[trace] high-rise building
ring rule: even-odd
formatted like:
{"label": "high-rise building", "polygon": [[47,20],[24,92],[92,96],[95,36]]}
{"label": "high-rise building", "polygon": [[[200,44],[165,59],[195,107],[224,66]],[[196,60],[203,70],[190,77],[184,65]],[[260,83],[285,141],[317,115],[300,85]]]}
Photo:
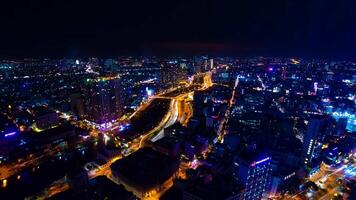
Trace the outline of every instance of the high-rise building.
{"label": "high-rise building", "polygon": [[161,83],[166,85],[173,86],[178,84],[182,81],[186,80],[187,78],[188,71],[187,66],[187,64],[183,62],[179,64],[176,62],[169,62],[161,65]]}
{"label": "high-rise building", "polygon": [[254,159],[250,156],[244,156],[244,158],[237,155],[234,159],[234,175],[238,182],[242,184],[244,188],[243,194],[241,195],[241,199],[246,200],[259,200],[268,193],[270,186],[272,169],[271,164],[271,157],[264,157],[260,159]]}
{"label": "high-rise building", "polygon": [[117,61],[113,59],[105,59],[103,62],[104,68],[105,70],[110,71],[115,71],[119,70],[116,68],[118,68]]}
{"label": "high-rise building", "polygon": [[317,157],[318,152],[320,149],[322,145],[321,144],[322,130],[323,126],[324,118],[320,117],[314,117],[309,120],[308,121],[308,125],[306,133],[303,139],[303,144],[304,162],[306,165],[310,164],[313,160],[313,159]]}
{"label": "high-rise building", "polygon": [[179,67],[177,71],[177,81],[179,82],[183,81],[187,79],[187,74],[188,70],[187,69],[187,64],[185,63],[180,63]]}
{"label": "high-rise building", "polygon": [[70,103],[72,112],[77,116],[81,118],[83,118],[85,114],[84,107],[83,99],[80,93],[75,93],[70,95]]}
{"label": "high-rise building", "polygon": [[123,92],[120,79],[116,77],[114,78],[107,78],[87,79],[84,93],[85,97],[86,117],[89,121],[94,122],[101,125],[106,124],[112,122],[122,116],[123,112]]}
{"label": "high-rise building", "polygon": [[202,66],[199,64],[195,64],[194,68],[194,72],[197,73],[203,72],[202,71]]}
{"label": "high-rise building", "polygon": [[172,65],[168,65],[162,64],[161,67],[160,77],[161,79],[161,83],[165,85],[173,85],[175,83],[174,66]]}
{"label": "high-rise building", "polygon": [[282,67],[282,71],[281,76],[282,80],[285,80],[286,78],[286,67]]}
{"label": "high-rise building", "polygon": [[336,131],[336,135],[339,136],[343,135],[346,131],[347,126],[348,122],[348,119],[346,118],[339,118],[337,121]]}
{"label": "high-rise building", "polygon": [[203,91],[198,91],[198,90],[194,92],[193,101],[193,116],[197,118],[204,116],[204,104],[206,100],[206,93]]}
{"label": "high-rise building", "polygon": [[214,60],[212,59],[210,59],[210,69],[209,67],[208,71],[212,69],[213,69],[214,65]]}
{"label": "high-rise building", "polygon": [[205,72],[208,68],[208,60],[204,60],[204,70]]}

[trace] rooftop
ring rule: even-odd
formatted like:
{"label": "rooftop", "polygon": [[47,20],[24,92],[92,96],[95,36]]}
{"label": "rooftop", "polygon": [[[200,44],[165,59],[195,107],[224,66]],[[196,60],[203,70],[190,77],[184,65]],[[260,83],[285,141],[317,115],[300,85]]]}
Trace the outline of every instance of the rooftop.
{"label": "rooftop", "polygon": [[112,173],[127,184],[140,190],[146,191],[163,183],[171,177],[178,168],[178,162],[172,158],[169,157],[159,152],[155,151],[150,148],[142,148],[136,152],[115,162],[111,166]]}
{"label": "rooftop", "polygon": [[65,192],[59,194],[49,199],[55,200],[60,199],[95,199],[122,200],[126,200],[133,199],[134,195],[126,190],[125,189],[122,185],[118,185],[113,182],[106,177],[104,176],[99,176],[94,179],[89,181],[89,185],[87,189],[78,193],[78,191],[69,190]]}

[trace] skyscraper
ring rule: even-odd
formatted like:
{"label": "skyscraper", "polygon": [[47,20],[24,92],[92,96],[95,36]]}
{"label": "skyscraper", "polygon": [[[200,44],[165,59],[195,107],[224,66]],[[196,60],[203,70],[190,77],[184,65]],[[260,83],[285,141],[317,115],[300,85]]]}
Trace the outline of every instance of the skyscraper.
{"label": "skyscraper", "polygon": [[122,116],[123,110],[123,93],[121,84],[119,78],[115,77],[113,79],[112,77],[108,78],[86,79],[86,85],[84,93],[84,98],[86,110],[86,118],[90,121],[94,122],[100,125],[112,122]]}
{"label": "skyscraper", "polygon": [[204,116],[204,105],[206,97],[206,93],[203,91],[196,91],[194,92],[193,101],[193,115],[195,118],[199,118],[203,116]]}
{"label": "skyscraper", "polygon": [[204,60],[204,70],[205,72],[208,68],[208,60]]}
{"label": "skyscraper", "polygon": [[84,107],[83,99],[80,93],[75,93],[70,95],[70,103],[72,112],[77,116],[81,118],[83,118],[85,114]]}
{"label": "skyscraper", "polygon": [[206,70],[208,71],[212,69],[213,69],[214,65],[214,60],[212,59],[210,59],[210,65],[209,69]]}
{"label": "skyscraper", "polygon": [[303,140],[303,144],[304,162],[306,165],[310,164],[317,155],[320,146],[321,149],[321,141],[320,141],[322,134],[321,135],[324,118],[320,117],[313,117],[308,121],[308,125],[306,133]]}
{"label": "skyscraper", "polygon": [[178,84],[182,81],[186,80],[188,71],[187,64],[183,62],[178,64],[178,62],[168,62],[161,65],[161,83],[165,85],[173,86]]}
{"label": "skyscraper", "polygon": [[183,81],[187,79],[187,64],[183,62],[179,64],[179,67],[177,71],[177,81],[179,82]]}
{"label": "skyscraper", "polygon": [[244,188],[243,194],[241,195],[241,199],[246,200],[259,200],[267,193],[270,186],[272,168],[271,167],[271,157],[266,156],[260,159],[254,159],[250,156],[244,156],[244,158],[238,156],[234,157],[234,175],[238,182],[242,184]]}
{"label": "skyscraper", "polygon": [[175,84],[174,65],[163,64],[161,66],[160,77],[161,83],[164,85],[171,85]]}

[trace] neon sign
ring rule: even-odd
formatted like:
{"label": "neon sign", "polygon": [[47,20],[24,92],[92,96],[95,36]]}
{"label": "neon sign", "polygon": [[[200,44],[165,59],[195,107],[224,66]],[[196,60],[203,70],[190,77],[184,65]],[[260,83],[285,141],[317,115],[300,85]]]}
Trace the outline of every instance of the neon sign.
{"label": "neon sign", "polygon": [[262,163],[267,161],[271,159],[272,158],[268,157],[263,159],[252,163],[251,166],[254,166]]}
{"label": "neon sign", "polygon": [[259,164],[264,162],[270,159],[270,157],[268,157],[266,158],[256,162],[256,164]]}
{"label": "neon sign", "polygon": [[5,137],[11,136],[16,134],[16,132],[12,132],[5,134]]}

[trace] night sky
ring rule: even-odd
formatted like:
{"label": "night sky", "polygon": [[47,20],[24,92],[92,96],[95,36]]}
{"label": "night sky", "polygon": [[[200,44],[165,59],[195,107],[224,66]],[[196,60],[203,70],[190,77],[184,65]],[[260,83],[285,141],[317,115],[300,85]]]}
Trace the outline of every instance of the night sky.
{"label": "night sky", "polygon": [[234,0],[230,1],[218,0],[182,0],[178,1],[160,0],[137,0],[109,1],[101,0],[96,2],[76,0],[67,1],[61,0],[30,0],[24,1],[8,0],[0,2],[0,57],[39,57],[43,56],[58,57],[91,56],[115,56],[125,54],[150,55],[187,55],[198,54],[252,56],[264,55],[269,56],[280,56],[349,58],[356,59],[356,4],[354,0]]}

